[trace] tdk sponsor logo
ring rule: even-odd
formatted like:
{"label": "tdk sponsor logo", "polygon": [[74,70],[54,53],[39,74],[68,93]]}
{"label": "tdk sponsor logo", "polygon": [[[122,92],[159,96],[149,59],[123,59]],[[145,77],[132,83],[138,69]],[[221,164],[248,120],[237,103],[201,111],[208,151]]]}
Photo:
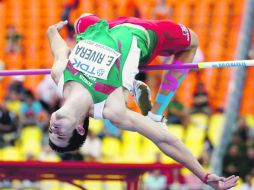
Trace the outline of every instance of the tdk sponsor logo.
{"label": "tdk sponsor logo", "polygon": [[75,68],[77,68],[83,72],[86,72],[90,74],[95,74],[95,66],[90,65],[83,63],[80,62],[75,59],[74,58],[74,63],[72,63],[72,66]]}

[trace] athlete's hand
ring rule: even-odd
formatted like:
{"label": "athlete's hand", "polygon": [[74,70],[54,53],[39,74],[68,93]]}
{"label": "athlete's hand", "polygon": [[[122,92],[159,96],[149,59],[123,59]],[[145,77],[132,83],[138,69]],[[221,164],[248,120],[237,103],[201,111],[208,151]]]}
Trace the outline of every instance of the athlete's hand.
{"label": "athlete's hand", "polygon": [[66,24],[67,26],[68,22],[66,19],[65,21],[61,21],[56,24],[55,25],[55,26],[59,32]]}
{"label": "athlete's hand", "polygon": [[237,182],[239,178],[240,177],[236,176],[233,175],[227,178],[216,176],[218,175],[211,174],[208,176],[207,183],[207,184],[214,188],[216,190],[226,190],[231,188],[237,185]]}
{"label": "athlete's hand", "polygon": [[65,21],[61,21],[53,25],[49,26],[47,32],[48,34],[53,32],[57,30],[58,31],[60,31],[64,26],[68,24],[68,22],[66,19]]}

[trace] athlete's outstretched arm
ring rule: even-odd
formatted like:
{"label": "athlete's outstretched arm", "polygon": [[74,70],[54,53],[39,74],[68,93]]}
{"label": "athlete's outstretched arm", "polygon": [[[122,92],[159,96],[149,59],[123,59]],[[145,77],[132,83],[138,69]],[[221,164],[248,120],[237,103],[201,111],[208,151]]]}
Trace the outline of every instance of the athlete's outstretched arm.
{"label": "athlete's outstretched arm", "polygon": [[[162,128],[157,124],[147,117],[145,117],[135,112],[128,110],[126,113],[126,118],[122,120],[127,122],[119,125],[124,125],[124,128],[129,130],[136,131],[149,139],[155,143],[161,151],[178,162],[191,171],[202,181],[204,181],[206,173],[202,167],[192,154],[186,147],[179,139]],[[225,190],[230,188],[236,185],[238,178],[237,176],[232,176],[229,178],[220,177],[213,174],[207,176],[207,184],[213,187],[218,190]]]}
{"label": "athlete's outstretched arm", "polygon": [[207,179],[205,179],[206,173],[202,167],[196,159],[183,143],[176,137],[165,130],[159,125],[149,118],[141,115],[141,114],[128,110],[125,106],[123,95],[121,89],[117,89],[110,95],[106,103],[105,108],[103,113],[104,117],[110,120],[113,124],[117,126],[121,129],[126,130],[135,131],[146,137],[155,143],[160,149],[163,152],[168,156],[180,163],[194,173],[200,180],[205,181],[211,186],[218,190],[225,190],[231,187],[236,185],[238,177],[232,176],[231,178],[227,178],[219,177],[213,174],[207,176]]}
{"label": "athlete's outstretched arm", "polygon": [[59,80],[61,75],[67,64],[68,54],[69,56],[70,50],[70,49],[64,40],[59,33],[59,31],[69,22],[65,21],[61,21],[56,24],[49,27],[47,31],[47,35],[48,39],[52,54],[54,58],[54,63],[51,70],[51,74],[52,78],[55,82],[57,84]]}

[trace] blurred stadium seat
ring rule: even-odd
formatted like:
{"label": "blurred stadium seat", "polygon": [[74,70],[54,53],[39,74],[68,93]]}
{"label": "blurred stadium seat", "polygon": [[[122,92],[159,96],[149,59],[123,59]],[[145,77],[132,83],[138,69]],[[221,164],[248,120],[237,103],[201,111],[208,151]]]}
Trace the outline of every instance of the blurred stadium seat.
{"label": "blurred stadium seat", "polygon": [[26,160],[29,156],[30,157],[33,159],[37,160],[39,156],[41,151],[41,147],[42,133],[40,128],[36,126],[28,126],[24,128],[23,128],[21,132],[20,139],[20,148],[22,152],[24,160],[25,158]]}

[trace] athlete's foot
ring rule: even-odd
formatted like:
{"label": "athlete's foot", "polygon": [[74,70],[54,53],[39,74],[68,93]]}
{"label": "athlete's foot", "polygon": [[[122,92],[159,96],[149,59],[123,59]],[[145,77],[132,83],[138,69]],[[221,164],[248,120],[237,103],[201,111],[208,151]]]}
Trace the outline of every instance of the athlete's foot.
{"label": "athlete's foot", "polygon": [[167,130],[168,128],[166,122],[167,124],[167,120],[164,116],[155,114],[150,111],[149,110],[147,117],[148,117],[160,125],[162,128]]}
{"label": "athlete's foot", "polygon": [[134,80],[133,86],[133,94],[134,98],[140,109],[143,115],[147,115],[149,111],[150,111],[152,106],[151,103],[151,91],[149,87],[143,82],[138,80]]}

